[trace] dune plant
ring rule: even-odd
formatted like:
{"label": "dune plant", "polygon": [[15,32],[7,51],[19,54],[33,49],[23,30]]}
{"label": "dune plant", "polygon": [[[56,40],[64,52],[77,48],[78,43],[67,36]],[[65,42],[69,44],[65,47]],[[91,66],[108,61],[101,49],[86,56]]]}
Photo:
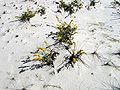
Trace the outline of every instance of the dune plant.
{"label": "dune plant", "polygon": [[41,53],[41,55],[37,54],[32,55],[34,56],[34,59],[32,60],[36,60],[41,62],[42,64],[47,65],[54,67],[53,61],[54,62],[57,56],[58,54],[59,56],[59,53],[55,51],[56,50],[50,48],[47,43],[46,40],[45,42],[48,47],[46,48],[38,47],[38,49]]}
{"label": "dune plant", "polygon": [[84,50],[80,49],[82,50],[76,50],[76,43],[74,42],[73,46],[74,44],[74,48],[69,50],[68,48],[68,50],[70,54],[67,58],[68,59],[68,63],[71,64],[72,68],[73,67],[73,63],[74,64],[78,61],[80,60],[85,66],[86,64],[85,63],[81,58],[82,55],[84,54],[88,55],[87,54]]}
{"label": "dune plant", "polygon": [[66,59],[61,63],[63,64],[62,67],[61,67],[57,70],[58,74],[64,67],[67,67],[68,69],[69,66],[74,67],[74,64],[79,61],[88,67],[88,66],[81,58],[83,54],[87,54],[86,55],[88,54],[83,50],[82,49],[78,50],[76,48],[76,44],[77,43],[73,42],[74,44],[72,45],[74,45],[73,49],[66,46],[65,47],[66,49],[69,53],[70,54],[64,57]]}
{"label": "dune plant", "polygon": [[[59,53],[55,51],[55,50],[48,46],[48,45],[46,41],[43,42],[47,45],[47,47],[43,48],[44,47],[38,47],[37,50],[38,48],[37,52],[33,53],[33,55],[25,59],[28,59],[26,60],[21,61],[23,62],[23,65],[17,68],[21,69],[19,73],[20,73],[24,72],[28,70],[32,70],[41,68],[45,66],[50,66],[54,68],[54,63],[53,63],[58,55],[59,55]],[[27,65],[27,66],[24,64],[29,63],[30,63],[31,61],[32,65]],[[33,63],[34,61],[34,65]],[[36,62],[38,63],[35,63]]]}
{"label": "dune plant", "polygon": [[[81,60],[81,56],[84,54],[86,54],[87,56],[87,54],[84,50],[80,50],[76,51],[75,48],[72,50],[71,56],[69,58],[70,61],[74,63],[77,63],[75,62],[79,60],[84,64],[85,64],[84,61]],[[75,46],[74,45],[74,47],[75,47]]]}
{"label": "dune plant", "polygon": [[58,10],[59,8],[58,12],[61,12],[59,11],[63,9],[64,11],[69,13],[70,15],[76,12],[80,9],[82,8],[83,4],[79,2],[76,0],[75,0],[72,2],[68,4],[64,2],[66,1],[61,0],[61,1],[55,3],[58,4]]}
{"label": "dune plant", "polygon": [[29,9],[28,7],[26,12],[25,10],[24,14],[23,12],[21,16],[15,16],[16,19],[17,17],[19,21],[23,22],[30,21],[30,19],[34,17],[36,13],[37,13],[39,12],[34,12],[30,10]]}
{"label": "dune plant", "polygon": [[60,31],[53,33],[55,32],[51,32],[50,35],[51,36],[53,36],[51,37],[57,41],[55,42],[58,42],[62,44],[63,43],[67,44],[69,46],[73,44],[73,37],[72,36],[77,33],[79,32],[76,32],[76,31],[78,27],[77,25],[73,23],[73,20],[71,20],[67,25],[67,22],[63,22],[63,23],[60,22],[58,17],[56,15],[56,17],[61,24],[59,24],[61,25],[57,24],[57,29]]}

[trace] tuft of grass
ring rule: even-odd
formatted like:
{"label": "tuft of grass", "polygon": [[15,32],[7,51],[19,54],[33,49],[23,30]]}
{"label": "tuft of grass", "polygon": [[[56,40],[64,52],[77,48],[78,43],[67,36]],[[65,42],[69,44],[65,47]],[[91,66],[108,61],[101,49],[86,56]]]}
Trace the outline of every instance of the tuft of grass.
{"label": "tuft of grass", "polygon": [[15,16],[16,19],[17,17],[19,21],[23,22],[30,21],[30,19],[34,17],[37,12],[34,12],[30,10],[29,9],[28,7],[26,12],[25,10],[24,14],[23,12],[21,16]]}

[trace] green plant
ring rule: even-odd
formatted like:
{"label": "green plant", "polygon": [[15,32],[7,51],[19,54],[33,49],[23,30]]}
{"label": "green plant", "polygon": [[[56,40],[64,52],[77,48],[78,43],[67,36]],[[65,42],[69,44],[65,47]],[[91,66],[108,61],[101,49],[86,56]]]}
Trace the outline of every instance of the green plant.
{"label": "green plant", "polygon": [[59,31],[55,33],[53,32],[50,33],[50,37],[51,35],[54,37],[51,37],[57,41],[55,42],[63,43],[67,44],[69,46],[73,44],[73,40],[72,42],[73,38],[72,36],[77,33],[79,32],[74,32],[77,30],[78,26],[72,22],[74,21],[72,19],[69,24],[65,23],[67,22],[61,23],[58,17],[56,15],[56,17],[61,24],[62,25],[58,25],[57,23],[57,28]]}
{"label": "green plant", "polygon": [[40,49],[41,55],[37,54],[34,54],[34,57],[36,57],[32,60],[36,60],[41,62],[42,64],[47,65],[51,65],[53,68],[54,66],[53,62],[56,58],[58,54],[59,56],[59,53],[55,51],[55,50],[50,48],[47,43],[48,42],[44,41],[48,47],[46,48],[38,47],[38,52]]}
{"label": "green plant", "polygon": [[[68,68],[70,66],[74,67],[74,64],[78,61],[82,62],[82,63],[88,67],[88,66],[81,58],[82,55],[84,54],[88,55],[87,54],[84,50],[76,50],[76,43],[74,42],[73,41],[74,45],[73,49],[70,48],[66,46],[65,45],[65,49],[69,52],[69,55],[67,56],[65,56],[65,61],[64,59],[65,64],[57,70],[58,74],[62,69],[62,68],[67,67]],[[63,64],[63,63],[62,62],[62,64]]]}
{"label": "green plant", "polygon": [[77,52],[76,47],[76,43],[74,41],[74,48],[70,50],[68,48],[67,50],[69,51],[70,55],[71,56],[67,57],[69,59],[69,63],[73,66],[74,63],[75,65],[76,61],[80,60],[84,65],[85,63],[81,58],[82,55],[84,54],[88,55],[87,54],[84,50],[78,50]]}
{"label": "green plant", "polygon": [[[69,12],[70,15],[76,12],[80,9],[82,8],[83,4],[78,2],[79,1],[75,0],[69,4],[67,4],[62,0],[58,2],[55,3],[59,5],[58,7],[61,11],[63,8],[65,12]],[[60,12],[59,9],[58,11]]]}
{"label": "green plant", "polygon": [[37,12],[30,11],[28,7],[26,12],[25,10],[24,14],[23,12],[21,16],[16,16],[14,17],[19,19],[19,21],[23,22],[30,21],[31,18],[34,17]]}
{"label": "green plant", "polygon": [[[58,55],[60,54],[53,49],[51,49],[51,46],[50,48],[45,40],[44,43],[48,46],[44,48],[40,47],[38,47],[36,52],[32,53],[35,54],[29,57],[27,57],[27,60],[24,60],[22,61],[23,63],[24,64],[32,62],[33,62],[35,63],[29,66],[26,66],[24,65],[20,67],[17,68],[21,69],[19,73],[20,73],[24,72],[28,70],[32,70],[41,68],[45,66],[50,66],[54,68],[54,63],[53,63]],[[37,64],[34,62],[39,62]]]}

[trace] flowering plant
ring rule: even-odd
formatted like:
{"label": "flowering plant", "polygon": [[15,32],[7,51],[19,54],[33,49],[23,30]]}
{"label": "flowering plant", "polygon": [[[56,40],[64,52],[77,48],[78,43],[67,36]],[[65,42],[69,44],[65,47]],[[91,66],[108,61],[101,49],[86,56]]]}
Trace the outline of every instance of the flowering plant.
{"label": "flowering plant", "polygon": [[38,51],[39,49],[41,53],[41,55],[37,54],[32,55],[36,58],[32,59],[35,60],[39,61],[45,65],[52,65],[50,66],[54,67],[53,62],[56,58],[58,54],[59,56],[59,53],[55,51],[55,50],[50,48],[47,43],[48,42],[44,41],[48,47],[46,48],[38,47]]}
{"label": "flowering plant", "polygon": [[[78,26],[72,22],[74,21],[72,19],[69,24],[65,23],[67,22],[61,23],[61,25],[57,24],[57,28],[59,31],[55,33],[53,32],[50,33],[50,37],[52,34],[53,37],[51,38],[53,38],[57,41],[55,42],[59,42],[62,43],[62,42],[66,44],[68,44],[68,46],[72,45],[73,43],[72,39],[73,41],[73,37],[72,36],[77,33],[79,32],[74,32],[77,30]],[[59,22],[59,19],[56,15],[56,17],[58,20]]]}
{"label": "flowering plant", "polygon": [[73,42],[74,44],[74,48],[72,49],[66,46],[65,45],[65,49],[69,52],[69,55],[67,56],[65,56],[65,58],[64,62],[61,63],[63,64],[62,67],[60,67],[57,71],[58,73],[65,67],[69,68],[67,67],[71,66],[74,67],[74,64],[78,61],[82,62],[84,65],[88,66],[81,58],[82,55],[84,54],[88,55],[87,54],[84,50],[81,50],[77,51],[76,48],[76,44],[77,43]]}
{"label": "flowering plant", "polygon": [[19,19],[19,21],[23,22],[30,21],[31,18],[35,16],[36,13],[38,13],[38,12],[34,12],[30,10],[29,9],[28,7],[26,12],[25,10],[24,14],[23,12],[21,16],[16,16],[14,17]]}
{"label": "flowering plant", "polygon": [[37,52],[33,53],[35,54],[27,58],[27,60],[24,60],[22,61],[23,63],[24,64],[32,62],[37,62],[35,64],[31,63],[33,64],[28,66],[22,65],[24,66],[18,67],[21,69],[19,73],[20,73],[24,72],[28,70],[32,70],[41,68],[45,66],[49,66],[54,67],[54,63],[53,63],[58,55],[59,55],[59,53],[55,51],[56,50],[50,48],[47,43],[48,42],[44,41],[47,46],[46,48],[38,47],[38,48]]}

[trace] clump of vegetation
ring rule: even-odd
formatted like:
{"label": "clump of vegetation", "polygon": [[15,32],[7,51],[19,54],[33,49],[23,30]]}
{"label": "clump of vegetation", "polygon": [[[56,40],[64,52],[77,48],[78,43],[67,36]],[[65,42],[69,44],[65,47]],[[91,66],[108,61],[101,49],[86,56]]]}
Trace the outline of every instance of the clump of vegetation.
{"label": "clump of vegetation", "polygon": [[19,21],[23,22],[30,21],[30,19],[34,17],[36,13],[37,13],[39,12],[34,12],[30,10],[29,9],[28,7],[26,12],[25,10],[24,14],[23,12],[21,16],[15,16],[16,19],[17,17]]}
{"label": "clump of vegetation", "polygon": [[42,7],[38,9],[37,12],[40,13],[40,16],[45,15],[46,11],[46,8],[42,6],[40,6]]}
{"label": "clump of vegetation", "polygon": [[87,54],[84,50],[80,49],[82,50],[76,50],[76,44],[74,41],[74,48],[72,49],[66,46],[66,48],[65,46],[66,50],[70,53],[69,54],[68,56],[65,56],[65,62],[64,60],[65,63],[62,67],[57,70],[58,74],[62,69],[62,68],[67,67],[68,68],[70,66],[74,67],[74,64],[78,61],[82,62],[84,65],[88,66],[81,58],[82,55],[84,54],[88,55]]}
{"label": "clump of vegetation", "polygon": [[82,55],[84,54],[88,55],[87,54],[84,50],[78,50],[77,52],[76,47],[76,43],[74,41],[74,48],[71,50],[70,54],[71,54],[68,59],[69,59],[69,61],[72,67],[75,62],[76,64],[76,61],[80,60],[84,65],[85,63],[81,58]]}
{"label": "clump of vegetation", "polygon": [[[53,48],[52,50],[49,46],[46,48],[38,47],[38,51],[39,49],[41,53],[41,55],[37,54],[34,54],[34,57],[36,57],[32,60],[36,60],[41,62],[42,64],[47,65],[54,67],[53,61],[54,62],[58,54],[59,55],[58,51],[57,53]],[[45,40],[45,42],[47,46],[47,42]]]}
{"label": "clump of vegetation", "polygon": [[79,1],[75,0],[72,2],[68,4],[66,3],[62,0],[58,2],[55,3],[58,4],[58,9],[60,9],[56,12],[61,12],[62,9],[66,12],[70,13],[68,14],[70,15],[76,12],[83,7],[83,4],[78,2]]}
{"label": "clump of vegetation", "polygon": [[[69,46],[73,44],[73,40],[72,42],[73,38],[72,36],[77,33],[79,32],[76,32],[76,31],[78,27],[77,25],[73,23],[73,20],[71,20],[69,24],[65,23],[67,22],[61,23],[61,25],[57,24],[57,28],[59,31],[55,33],[53,32],[51,32],[49,36],[53,36],[51,37],[56,40],[56,42],[63,44],[62,43],[69,45],[67,46]],[[56,16],[56,17],[58,20],[60,22],[59,18]]]}
{"label": "clump of vegetation", "polygon": [[32,70],[41,68],[45,66],[49,66],[54,67],[54,63],[53,63],[58,55],[59,55],[59,53],[55,51],[56,50],[50,48],[47,43],[48,42],[44,41],[47,46],[47,48],[38,47],[38,48],[37,52],[33,53],[35,54],[31,56],[33,57],[28,57],[27,60],[24,60],[22,61],[23,63],[24,64],[32,62],[39,62],[37,64],[33,64],[30,66],[24,66],[18,67],[21,69],[19,73],[20,73],[24,72],[28,70]]}

